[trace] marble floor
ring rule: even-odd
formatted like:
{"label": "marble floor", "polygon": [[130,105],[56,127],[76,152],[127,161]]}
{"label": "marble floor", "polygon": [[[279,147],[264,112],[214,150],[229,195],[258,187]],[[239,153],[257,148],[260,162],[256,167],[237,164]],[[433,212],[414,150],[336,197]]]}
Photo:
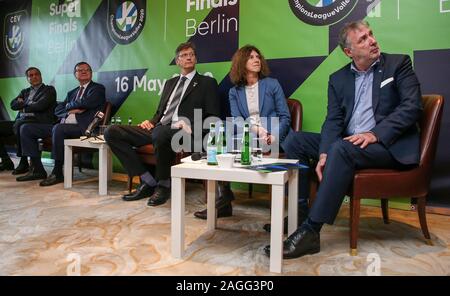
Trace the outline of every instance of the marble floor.
{"label": "marble floor", "polygon": [[[75,173],[74,187],[66,191],[61,184],[50,187],[39,187],[37,181],[20,183],[8,172],[0,172],[0,275],[231,275],[274,275],[268,271],[269,259],[263,254],[263,248],[269,241],[269,236],[261,227],[270,220],[269,199],[268,194],[257,194],[249,200],[244,192],[237,192],[233,217],[219,219],[217,231],[206,233],[206,222],[193,217],[194,212],[204,207],[202,185],[189,183],[186,201],[186,253],[183,259],[172,259],[170,252],[170,203],[150,208],[146,206],[146,200],[123,202],[120,197],[125,192],[126,184],[117,176],[109,183],[109,196],[98,196],[97,171],[84,169],[82,173]],[[450,275],[450,217],[431,213],[427,216],[434,246],[425,245],[415,211],[390,210],[391,224],[383,225],[380,210],[375,207],[363,207],[360,228],[359,251],[358,256],[351,257],[348,253],[348,207],[344,205],[335,224],[324,226],[321,235],[321,253],[296,259],[284,260],[283,275],[364,275],[378,273],[385,275]]]}

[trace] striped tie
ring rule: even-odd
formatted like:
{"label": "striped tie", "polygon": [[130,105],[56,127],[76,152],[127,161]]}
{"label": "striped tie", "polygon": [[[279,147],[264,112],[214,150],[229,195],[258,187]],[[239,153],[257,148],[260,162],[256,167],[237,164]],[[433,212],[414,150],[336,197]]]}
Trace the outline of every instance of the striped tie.
{"label": "striped tie", "polygon": [[187,78],[183,75],[180,79],[180,82],[176,90],[173,98],[171,102],[169,107],[161,120],[161,124],[164,125],[171,123],[173,115],[181,99],[182,92],[183,90],[184,84]]}
{"label": "striped tie", "polygon": [[80,100],[84,90],[84,88],[82,85],[79,89],[79,90],[76,97],[76,101],[79,101]]}

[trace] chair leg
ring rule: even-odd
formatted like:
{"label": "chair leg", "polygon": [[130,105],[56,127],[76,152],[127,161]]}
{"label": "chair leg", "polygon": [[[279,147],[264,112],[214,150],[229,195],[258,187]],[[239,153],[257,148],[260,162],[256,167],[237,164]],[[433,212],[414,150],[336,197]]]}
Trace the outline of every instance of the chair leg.
{"label": "chair leg", "polygon": [[420,225],[424,236],[428,245],[432,245],[432,243],[427,224],[426,217],[426,198],[424,197],[420,197],[418,198],[417,199],[417,210],[419,218]]}
{"label": "chair leg", "polygon": [[360,210],[360,199],[355,198],[351,196],[350,205],[350,255],[352,256],[356,256],[357,254],[357,243],[359,226]]}
{"label": "chair leg", "polygon": [[248,185],[248,197],[251,198],[252,198],[253,186],[252,182],[251,184],[250,182]]}
{"label": "chair leg", "polygon": [[133,177],[135,176],[132,176],[128,175],[127,184],[128,192],[131,193],[133,181]]}
{"label": "chair leg", "polygon": [[388,199],[381,199],[381,205],[383,220],[385,224],[389,224],[389,212],[388,203]]}

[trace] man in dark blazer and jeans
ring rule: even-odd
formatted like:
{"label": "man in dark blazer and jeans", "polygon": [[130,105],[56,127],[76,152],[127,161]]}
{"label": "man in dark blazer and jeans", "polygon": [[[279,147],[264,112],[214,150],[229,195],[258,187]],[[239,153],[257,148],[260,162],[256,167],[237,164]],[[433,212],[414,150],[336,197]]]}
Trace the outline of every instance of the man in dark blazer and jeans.
{"label": "man in dark blazer and jeans", "polygon": [[[172,163],[175,157],[175,153],[171,146],[172,137],[183,129],[190,134],[191,128],[189,124],[194,124],[194,110],[201,110],[203,119],[210,116],[220,116],[218,86],[214,78],[204,76],[196,72],[195,67],[197,61],[194,43],[187,42],[179,45],[176,50],[176,63],[181,69],[181,75],[170,79],[165,83],[158,108],[152,119],[144,121],[137,126],[110,126],[105,133],[105,139],[113,152],[119,159],[130,176],[140,175],[141,183],[137,190],[127,195],[123,196],[123,200],[128,201],[138,200],[146,197],[150,197],[147,204],[152,207],[165,203],[171,196],[170,184],[170,172]],[[156,169],[156,180],[148,171],[133,148],[142,146],[153,143],[157,160]],[[186,123],[182,118],[188,119]],[[195,124],[203,124],[202,121]]]}
{"label": "man in dark blazer and jeans", "polygon": [[[293,258],[320,252],[320,231],[323,223],[333,224],[347,190],[351,184],[356,170],[367,168],[406,168],[417,165],[419,161],[419,135],[417,126],[422,110],[420,85],[412,67],[411,59],[407,56],[381,53],[375,38],[367,22],[358,21],[345,25],[341,31],[339,41],[341,47],[346,55],[353,61],[331,75],[328,87],[328,104],[327,115],[320,134],[303,132],[291,133],[285,141],[285,151],[288,158],[300,159],[300,163],[309,164],[310,160],[318,161],[315,170],[320,183],[316,198],[308,214],[304,215],[303,222],[295,232],[284,242],[283,251],[284,258]],[[308,184],[303,179],[300,183],[300,192],[308,192],[307,188]],[[268,245],[265,249],[267,256],[271,253]],[[299,195],[300,200],[308,197]]]}
{"label": "man in dark blazer and jeans", "polygon": [[[18,112],[15,121],[0,121],[0,156],[2,159],[0,166],[0,171],[5,170],[10,170],[14,169],[12,173],[14,175],[23,174],[29,172],[29,166],[27,156],[23,155],[20,138],[22,126],[27,123],[35,123],[41,125],[53,125],[55,119],[54,115],[54,111],[56,104],[56,92],[54,87],[43,83],[41,73],[39,69],[35,67],[30,67],[24,72],[31,87],[23,89],[17,97],[11,101],[11,109]],[[16,134],[17,152],[16,156],[20,157],[20,163],[15,169],[11,160],[8,155],[2,142],[2,138],[13,135]]]}
{"label": "man in dark blazer and jeans", "polygon": [[89,64],[85,62],[78,62],[74,68],[74,74],[79,83],[79,86],[68,92],[65,101],[61,103],[56,107],[55,114],[60,118],[60,122],[54,126],[41,127],[31,124],[23,128],[22,139],[24,154],[29,156],[42,166],[40,158],[41,154],[38,148],[38,139],[52,136],[52,157],[55,161],[54,167],[50,175],[44,180],[40,182],[40,186],[49,186],[64,182],[63,170],[64,154],[64,140],[68,138],[77,138],[83,135],[88,126],[93,120],[97,111],[103,111],[105,104],[105,87],[92,81],[92,70]]}

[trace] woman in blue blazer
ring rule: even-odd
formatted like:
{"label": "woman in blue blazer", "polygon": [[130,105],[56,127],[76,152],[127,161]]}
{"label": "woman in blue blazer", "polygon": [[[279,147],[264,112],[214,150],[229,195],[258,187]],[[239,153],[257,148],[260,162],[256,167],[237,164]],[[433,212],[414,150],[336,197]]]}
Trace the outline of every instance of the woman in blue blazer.
{"label": "woman in blue blazer", "polygon": [[[268,145],[275,143],[278,139],[281,147],[283,142],[290,130],[290,115],[286,99],[280,84],[276,79],[268,77],[269,73],[268,64],[257,47],[250,45],[245,45],[236,52],[232,59],[232,64],[230,72],[230,77],[232,82],[235,86],[229,90],[229,98],[231,114],[234,117],[241,117],[249,121],[251,130]],[[217,214],[217,218],[232,216],[232,208],[231,201],[235,198],[227,182],[219,182],[219,197],[216,202]],[[194,213],[195,216],[202,219],[206,219],[207,213],[206,209]],[[271,126],[271,118],[278,118],[279,122],[278,126]]]}
{"label": "woman in blue blazer", "polygon": [[[229,98],[231,114],[234,117],[241,117],[250,121],[252,131],[269,144],[274,141],[277,135],[281,144],[290,130],[290,115],[286,99],[280,84],[276,79],[267,77],[269,73],[269,69],[266,61],[260,51],[255,47],[251,45],[246,45],[238,50],[233,57],[230,75],[231,80],[235,86],[229,90]],[[279,126],[271,127],[271,118],[278,118],[279,122]],[[266,118],[266,120],[261,120],[261,118]]]}

